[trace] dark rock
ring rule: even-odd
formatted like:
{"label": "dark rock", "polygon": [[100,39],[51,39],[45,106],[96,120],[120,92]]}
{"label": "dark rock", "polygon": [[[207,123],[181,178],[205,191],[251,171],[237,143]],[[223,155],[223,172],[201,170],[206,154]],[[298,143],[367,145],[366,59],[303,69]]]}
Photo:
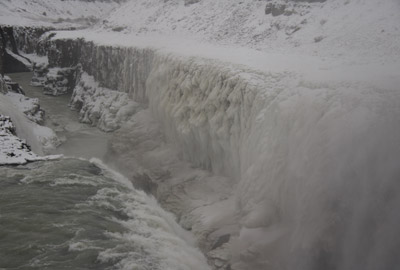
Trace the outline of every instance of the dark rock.
{"label": "dark rock", "polygon": [[212,250],[213,250],[219,247],[228,242],[229,242],[230,238],[230,234],[225,234],[227,235],[223,235],[218,238],[214,243],[211,249]]}
{"label": "dark rock", "polygon": [[132,182],[135,188],[138,189],[142,190],[148,194],[150,194],[154,195],[156,192],[157,188],[157,184],[146,174],[137,174],[133,176],[133,180]]}
{"label": "dark rock", "polygon": [[0,75],[0,93],[6,94],[8,91],[7,86],[1,74]]}
{"label": "dark rock", "polygon": [[316,2],[322,3],[327,1],[325,0],[290,0],[293,2],[301,2],[314,3],[318,3]]}
{"label": "dark rock", "polygon": [[184,0],[184,5],[186,6],[200,2],[200,0]]}
{"label": "dark rock", "polygon": [[4,131],[9,133],[13,135],[16,135],[16,129],[9,116],[5,116],[0,114],[0,131]]}
{"label": "dark rock", "polygon": [[23,90],[19,85],[18,83],[12,82],[8,82],[5,84],[7,84],[9,88],[8,87],[9,91],[24,95],[25,95],[24,91]]}
{"label": "dark rock", "polygon": [[31,70],[26,66],[26,65],[15,58],[6,51],[4,54],[4,72],[7,73],[28,72]]}
{"label": "dark rock", "polygon": [[286,6],[285,4],[275,3],[268,3],[265,8],[265,14],[271,14],[273,16],[277,16],[281,15],[285,13]]}
{"label": "dark rock", "polygon": [[112,31],[116,32],[120,32],[124,30],[125,29],[127,28],[125,27],[115,27],[111,29],[113,30]]}
{"label": "dark rock", "polygon": [[267,15],[272,13],[273,3],[268,3],[265,8],[265,14]]}
{"label": "dark rock", "polygon": [[325,38],[322,36],[318,36],[314,38],[314,42],[317,43],[323,40]]}

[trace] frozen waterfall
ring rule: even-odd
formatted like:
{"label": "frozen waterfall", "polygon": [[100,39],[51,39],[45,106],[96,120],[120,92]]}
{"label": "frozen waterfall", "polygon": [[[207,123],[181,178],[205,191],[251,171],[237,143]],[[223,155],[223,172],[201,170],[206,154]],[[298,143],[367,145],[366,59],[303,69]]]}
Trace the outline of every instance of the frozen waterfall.
{"label": "frozen waterfall", "polygon": [[[167,170],[151,180],[162,187],[158,192],[159,196],[167,193],[168,185],[178,183],[188,194],[209,185],[212,194],[220,192],[229,194],[213,201],[208,206],[193,207],[185,212],[182,219],[191,214],[199,217],[192,220],[195,230],[214,232],[214,239],[230,233],[229,252],[233,269],[391,269],[400,263],[396,251],[400,244],[398,233],[400,219],[396,214],[400,200],[399,167],[400,149],[400,96],[393,86],[378,87],[374,84],[352,80],[314,80],[292,70],[262,73],[243,67],[197,57],[186,57],[151,49],[98,46],[89,42],[82,45],[83,68],[104,86],[128,93],[135,101],[149,106],[148,110],[134,115],[129,127],[122,127],[110,151],[118,158],[119,166],[129,168],[130,162],[142,163],[145,173],[156,175],[164,163],[153,161],[160,157],[173,159],[169,148],[162,148],[162,143],[153,140],[166,141],[179,157],[198,168],[213,171],[214,177],[194,173],[197,184],[187,185],[177,169]],[[79,95],[85,96],[85,88],[81,86]],[[215,181],[225,181],[219,187]],[[113,119],[102,114],[102,119]]]}

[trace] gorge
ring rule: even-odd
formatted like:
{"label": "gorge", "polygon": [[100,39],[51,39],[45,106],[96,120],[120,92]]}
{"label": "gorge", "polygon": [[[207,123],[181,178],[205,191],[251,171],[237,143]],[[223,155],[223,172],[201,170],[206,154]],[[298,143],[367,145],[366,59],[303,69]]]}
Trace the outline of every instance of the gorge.
{"label": "gorge", "polygon": [[[47,93],[71,95],[69,106],[77,112],[80,121],[108,133],[102,162],[120,173],[125,185],[133,185],[126,194],[118,187],[117,197],[134,195],[152,201],[141,190],[154,197],[164,209],[174,214],[177,223],[191,233],[213,269],[393,269],[400,265],[398,257],[400,218],[397,214],[400,201],[399,169],[400,143],[400,97],[397,59],[388,60],[399,51],[398,38],[391,39],[392,47],[374,53],[380,57],[378,63],[357,58],[342,59],[331,55],[276,53],[203,43],[176,37],[169,39],[146,35],[140,36],[126,34],[137,24],[116,27],[115,21],[119,17],[124,18],[124,9],[117,10],[99,28],[77,29],[51,29],[12,26],[12,31],[17,48],[23,56],[35,60],[31,53],[47,57],[48,65],[35,66],[37,81],[42,82]],[[157,255],[153,263],[147,261],[137,269],[206,269],[205,260],[193,247],[193,239],[187,241],[188,248],[173,236],[167,236],[166,251],[170,242],[179,244],[177,254]],[[360,1],[345,4],[337,1],[285,4],[307,17],[305,10],[327,9],[331,5],[361,6]],[[88,162],[65,159],[69,167],[89,167],[89,182],[95,181],[96,175],[107,175],[96,170],[113,171],[99,161]],[[157,26],[157,20],[163,20],[160,29],[174,20],[172,12],[147,24],[148,31]],[[168,216],[167,232],[180,236],[187,234]],[[12,167],[3,167],[0,171],[21,181],[28,181]],[[180,4],[179,8],[196,10],[203,2]],[[150,1],[147,12],[159,4],[168,10],[172,4]],[[117,219],[130,220],[129,211],[116,213]],[[41,161],[35,166],[52,167],[45,162],[64,163],[63,159],[55,161]],[[107,200],[113,196],[109,182],[105,181],[106,194]],[[183,261],[178,260],[179,252],[187,249],[190,255],[182,255]],[[113,265],[121,269],[136,269],[130,265],[125,268],[122,263]],[[136,8],[141,1],[128,1],[125,10],[135,3]],[[181,30],[192,22],[186,17],[186,24],[177,24]],[[239,38],[227,30],[227,40]],[[0,112],[6,115],[5,104],[0,102]],[[155,252],[156,248],[150,247],[146,252]],[[141,235],[157,234],[154,230]]]}

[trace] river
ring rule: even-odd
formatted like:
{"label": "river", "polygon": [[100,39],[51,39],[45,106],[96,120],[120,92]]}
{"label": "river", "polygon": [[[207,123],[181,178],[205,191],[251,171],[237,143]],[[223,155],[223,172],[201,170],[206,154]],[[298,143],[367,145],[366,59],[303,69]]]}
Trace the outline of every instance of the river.
{"label": "river", "polygon": [[11,74],[11,78],[22,86],[27,96],[40,98],[41,107],[46,111],[46,125],[54,129],[65,142],[54,151],[69,157],[53,161],[41,161],[19,166],[0,166],[0,269],[112,269],[163,270],[209,269],[205,258],[195,246],[193,236],[179,226],[172,215],[161,209],[155,199],[133,188],[131,182],[118,173],[109,169],[99,160],[104,156],[108,139],[111,135],[100,131],[93,127],[78,123],[78,114],[67,107],[69,96],[54,97],[43,95],[41,87],[33,87],[29,85],[31,73]]}

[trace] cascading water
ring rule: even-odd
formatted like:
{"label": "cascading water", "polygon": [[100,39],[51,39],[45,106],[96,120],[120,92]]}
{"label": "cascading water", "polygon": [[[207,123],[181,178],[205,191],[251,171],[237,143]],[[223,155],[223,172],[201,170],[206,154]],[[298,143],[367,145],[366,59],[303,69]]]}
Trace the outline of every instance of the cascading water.
{"label": "cascading water", "polygon": [[134,189],[129,181],[115,173],[102,168],[102,163],[69,158],[56,161],[37,162],[22,166],[8,166],[0,168],[0,269],[139,269],[143,270],[168,269],[172,270],[181,269],[208,269],[207,265],[201,253],[189,245],[192,241],[189,235],[176,224],[172,216],[161,209],[154,200],[145,194]]}

